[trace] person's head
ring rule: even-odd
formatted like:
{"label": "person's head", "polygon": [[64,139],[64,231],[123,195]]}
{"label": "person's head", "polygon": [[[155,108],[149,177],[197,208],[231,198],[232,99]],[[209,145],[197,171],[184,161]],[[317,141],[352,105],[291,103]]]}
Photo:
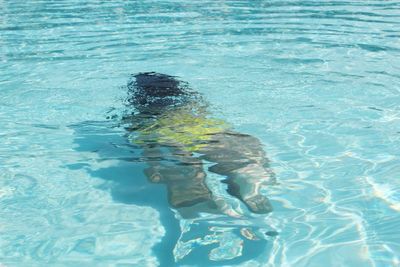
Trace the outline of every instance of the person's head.
{"label": "person's head", "polygon": [[176,77],[153,72],[145,72],[132,75],[132,80],[129,81],[128,86],[130,95],[128,101],[131,104],[139,111],[142,112],[161,111],[167,108],[182,106],[188,103],[195,93],[191,91],[186,83],[178,80]]}

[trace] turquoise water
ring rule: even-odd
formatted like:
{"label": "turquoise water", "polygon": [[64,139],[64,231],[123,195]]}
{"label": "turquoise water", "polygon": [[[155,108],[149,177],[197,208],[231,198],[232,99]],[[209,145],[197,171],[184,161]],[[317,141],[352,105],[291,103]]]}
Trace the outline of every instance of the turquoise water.
{"label": "turquoise water", "polygon": [[[395,1],[74,1],[0,1],[0,266],[328,266],[400,266],[400,159],[400,64],[400,3]],[[118,126],[118,120],[125,111],[126,86],[130,74],[143,71],[155,71],[179,76],[207,99],[212,114],[231,123],[237,131],[253,135],[262,141],[278,183],[263,189],[275,209],[267,215],[245,214],[240,220],[220,214],[203,214],[193,220],[184,219],[167,204],[165,186],[149,183],[143,172],[145,166],[138,148],[128,144],[125,130]],[[221,178],[209,174],[210,183]]]}

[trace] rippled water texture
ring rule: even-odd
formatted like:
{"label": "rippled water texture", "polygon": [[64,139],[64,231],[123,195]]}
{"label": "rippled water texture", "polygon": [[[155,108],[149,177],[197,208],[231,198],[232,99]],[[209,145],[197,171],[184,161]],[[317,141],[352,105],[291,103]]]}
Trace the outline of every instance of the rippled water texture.
{"label": "rippled water texture", "polygon": [[[108,1],[0,1],[0,266],[175,266],[400,266],[400,260],[400,164],[399,160],[400,148],[400,5],[398,1]],[[241,219],[205,214],[193,220],[185,219],[168,205],[165,186],[150,183],[144,175],[140,149],[129,143],[125,129],[117,126],[123,112],[129,75],[142,71],[155,71],[179,76],[208,101],[212,115],[233,125],[237,131],[250,134],[262,141],[278,184],[262,188],[275,210],[267,215],[248,214]],[[213,187],[222,178],[208,174],[209,186]]]}

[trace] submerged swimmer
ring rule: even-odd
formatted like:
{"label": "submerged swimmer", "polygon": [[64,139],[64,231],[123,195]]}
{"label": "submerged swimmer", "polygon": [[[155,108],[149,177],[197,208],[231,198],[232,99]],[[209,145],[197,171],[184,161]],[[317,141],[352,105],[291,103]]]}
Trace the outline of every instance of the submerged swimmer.
{"label": "submerged swimmer", "polygon": [[274,183],[274,177],[269,168],[261,142],[253,136],[236,132],[224,121],[209,117],[206,103],[199,94],[191,90],[187,83],[180,81],[172,76],[151,72],[135,74],[128,84],[129,94],[128,102],[136,109],[136,113],[125,118],[130,134],[131,142],[143,148],[143,156],[149,167],[144,171],[150,181],[156,183],[164,183],[167,187],[169,202],[173,207],[183,210],[190,207],[200,207],[201,211],[213,212],[227,210],[225,201],[214,194],[207,184],[205,167],[211,173],[221,175],[226,178],[222,182],[227,185],[226,193],[240,200],[253,213],[264,214],[270,212],[272,208],[268,200],[260,191],[262,185]]}

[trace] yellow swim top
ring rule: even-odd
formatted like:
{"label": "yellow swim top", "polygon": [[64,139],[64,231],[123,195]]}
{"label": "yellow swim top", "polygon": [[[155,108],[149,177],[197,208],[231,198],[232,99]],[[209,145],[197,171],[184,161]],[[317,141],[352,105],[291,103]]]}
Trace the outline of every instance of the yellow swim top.
{"label": "yellow swim top", "polygon": [[138,130],[140,135],[138,139],[134,140],[135,143],[140,144],[146,143],[144,140],[151,136],[151,139],[159,143],[170,144],[176,144],[180,146],[185,150],[189,152],[195,152],[207,146],[207,141],[211,140],[213,134],[221,133],[229,128],[229,125],[223,121],[218,119],[208,118],[203,114],[196,114],[195,112],[184,109],[178,109],[176,110],[167,112],[159,117],[149,126]]}

